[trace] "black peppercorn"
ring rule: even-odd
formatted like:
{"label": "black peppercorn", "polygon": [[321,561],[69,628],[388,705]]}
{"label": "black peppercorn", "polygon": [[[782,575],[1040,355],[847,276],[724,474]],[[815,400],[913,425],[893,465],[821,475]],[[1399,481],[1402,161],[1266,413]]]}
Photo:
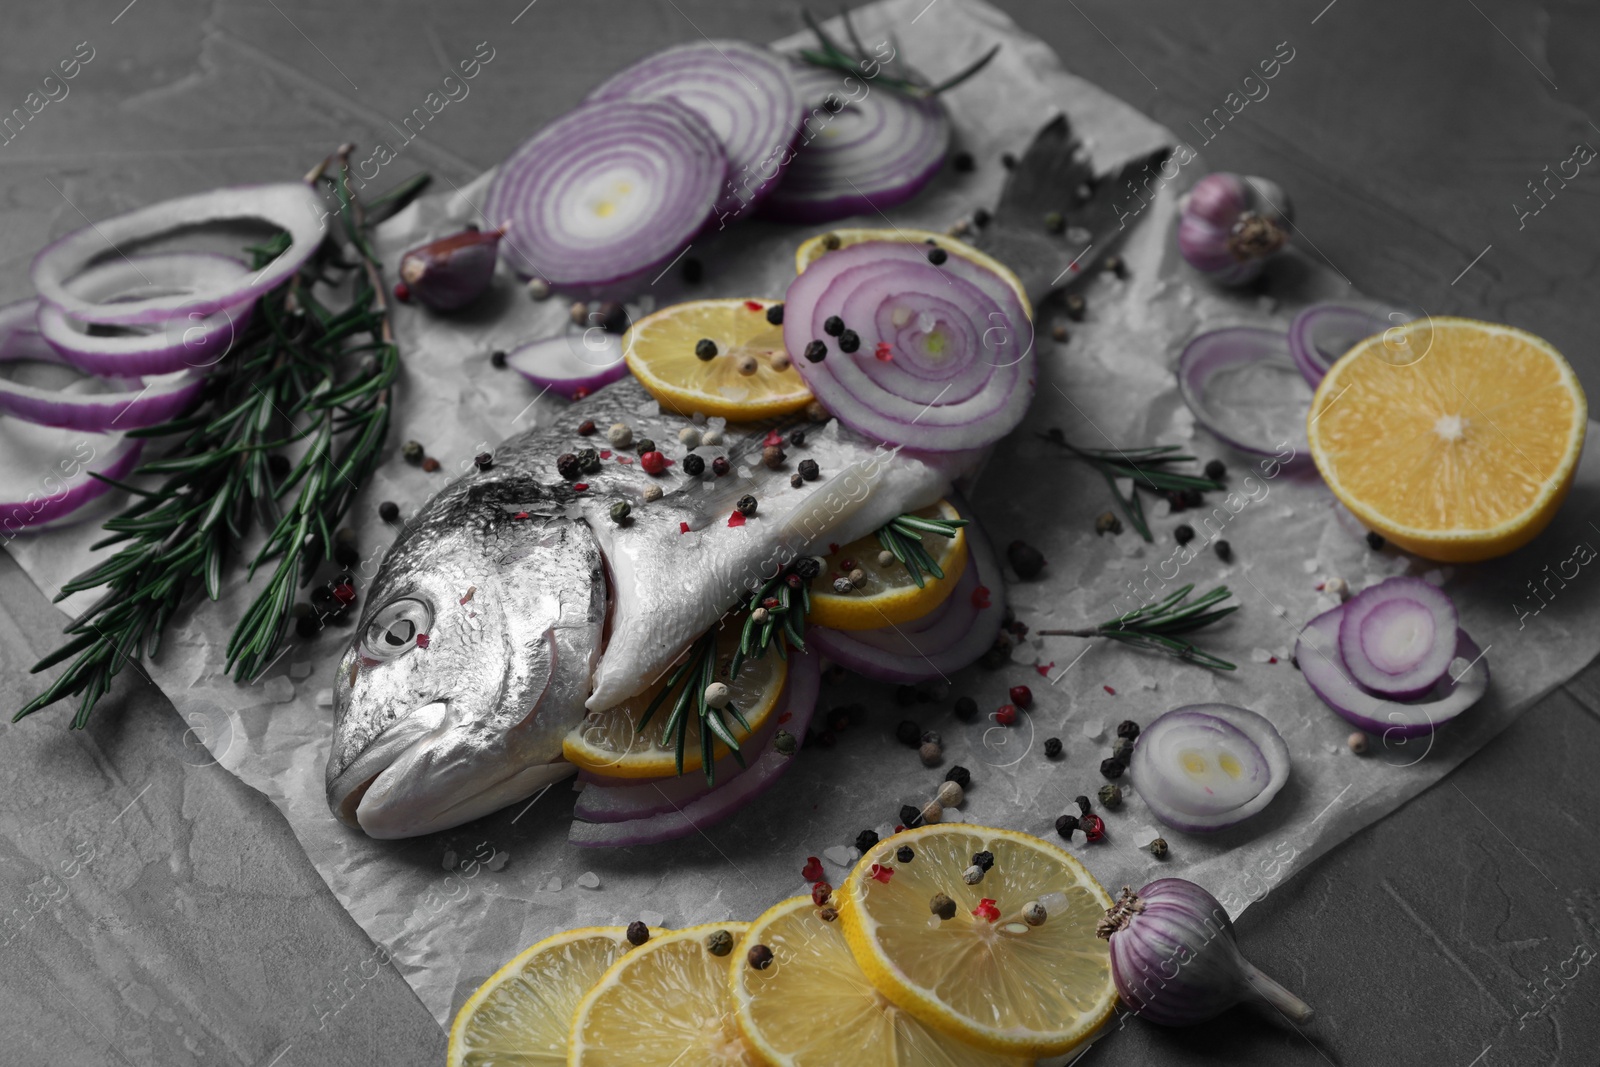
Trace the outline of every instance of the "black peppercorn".
{"label": "black peppercorn", "polygon": [[1205,477],[1213,481],[1221,481],[1226,473],[1226,465],[1219,459],[1213,459],[1208,461],[1204,468],[1204,473]]}
{"label": "black peppercorn", "polygon": [[583,449],[576,454],[577,462],[582,473],[595,474],[601,472],[602,466],[598,451],[594,449]]}
{"label": "black peppercorn", "polygon": [[975,209],[972,215],[972,220],[974,225],[980,228],[985,227],[992,221],[992,214],[985,208],[980,207]]}
{"label": "black peppercorn", "polygon": [[735,943],[731,934],[728,930],[716,930],[707,937],[707,949],[713,956],[722,957],[728,955]]}
{"label": "black peppercorn", "polygon": [[749,965],[756,970],[765,970],[773,961],[773,951],[765,945],[758,944],[750,948],[747,954]]}
{"label": "black peppercorn", "polygon": [[1199,508],[1204,506],[1204,498],[1202,492],[1198,489],[1190,488],[1182,491],[1181,495],[1184,505],[1188,508]]}
{"label": "black peppercorn", "polygon": [[[629,316],[624,305],[618,302],[608,302],[600,306],[599,313],[599,323],[604,331],[616,335],[620,335],[626,332],[630,324]],[[691,262],[698,276],[699,264],[692,260],[685,263],[684,272],[687,280],[698,281],[698,277],[689,278]]]}
{"label": "black peppercorn", "polygon": [[681,272],[684,281],[689,284],[697,284],[703,279],[703,265],[698,259],[688,258],[683,261]]}
{"label": "black peppercorn", "polygon": [[1087,796],[1083,795],[1074,797],[1074,801],[1080,810],[1081,815],[1086,816],[1091,812],[1091,804]]}
{"label": "black peppercorn", "polygon": [[1061,740],[1056,737],[1047,738],[1044,744],[1044,752],[1046,757],[1050,759],[1057,759],[1061,755],[1063,746]]}
{"label": "black peppercorn", "polygon": [[295,627],[298,636],[307,639],[315,637],[321,628],[321,623],[315,616],[308,614],[297,619]]}
{"label": "black peppercorn", "polygon": [[906,804],[899,809],[899,824],[909,829],[921,825],[922,820],[921,809],[914,805]]}
{"label": "black peppercorn", "polygon": [[1066,224],[1064,216],[1058,211],[1050,211],[1044,217],[1044,225],[1047,232],[1058,235],[1064,233]]}
{"label": "black peppercorn", "polygon": [[1214,549],[1219,559],[1225,563],[1230,563],[1233,559],[1233,553],[1230,542],[1223,540],[1219,540],[1214,545]]}
{"label": "black peppercorn", "polygon": [[1138,723],[1132,720],[1124,720],[1118,724],[1115,730],[1116,737],[1130,739],[1137,738],[1141,729]]}
{"label": "black peppercorn", "polygon": [[424,445],[414,440],[407,440],[402,447],[402,456],[405,461],[414,465],[420,464],[425,457]]}
{"label": "black peppercorn", "polygon": [[1134,739],[1118,737],[1112,747],[1112,757],[1124,763],[1130,763],[1133,749],[1135,743]]}
{"label": "black peppercorn", "polygon": [[705,472],[705,459],[697,454],[692,453],[684,457],[681,463],[684,473],[692,477],[699,477]]}
{"label": "black peppercorn", "polygon": [[647,926],[642,920],[636,920],[627,925],[626,936],[629,943],[635,946],[643,945],[649,940],[650,934]]}
{"label": "black peppercorn", "polygon": [[968,696],[961,696],[955,703],[954,711],[957,718],[962,721],[971,722],[977,717],[978,707],[975,700]]}
{"label": "black peppercorn", "polygon": [[914,850],[909,846],[902,846],[898,848],[896,854],[897,861],[903,864],[911,862],[914,858]]}
{"label": "black peppercorn", "polygon": [[728,474],[731,469],[729,461],[724,456],[718,456],[713,459],[712,464],[713,473],[719,477]]}
{"label": "black peppercorn", "polygon": [[1012,542],[1007,549],[1007,559],[1020,579],[1032,580],[1041,573],[1046,561],[1038,549],[1022,541],[1018,540]]}
{"label": "black peppercorn", "polygon": [[1125,769],[1125,764],[1114,758],[1107,758],[1100,763],[1100,771],[1103,776],[1109,779],[1119,778],[1123,773]]}
{"label": "black peppercorn", "polygon": [[854,330],[846,330],[838,336],[837,344],[840,351],[848,354],[858,351],[860,347],[860,337]]}
{"label": "black peppercorn", "polygon": [[793,571],[804,580],[809,581],[817,577],[821,570],[820,562],[813,556],[802,556],[796,560],[793,566]]}
{"label": "black peppercorn", "polygon": [[503,369],[507,364],[507,353],[502,350],[496,350],[491,353],[490,359],[491,365],[497,369]]}
{"label": "black peppercorn", "polygon": [[806,432],[802,429],[796,429],[790,433],[788,439],[790,444],[795,447],[804,447],[806,440]]}
{"label": "black peppercorn", "polygon": [[831,336],[836,337],[841,336],[845,329],[845,325],[839,315],[828,316],[823,325],[824,332]]}
{"label": "black peppercorn", "polygon": [[973,156],[970,152],[963,150],[955,153],[951,158],[951,163],[954,170],[961,173],[971,172],[975,166],[975,161]]}
{"label": "black peppercorn", "polygon": [[701,361],[710,361],[718,355],[718,348],[714,341],[708,338],[701,338],[695,346],[695,354]]}
{"label": "black peppercorn", "polygon": [[970,787],[971,777],[970,772],[964,767],[960,765],[953,765],[945,776],[945,780],[956,783],[964,790]]}
{"label": "black peppercorn", "polygon": [[736,506],[737,511],[746,517],[754,516],[757,512],[758,504],[756,499],[753,495],[747,494],[738,499]]}
{"label": "black peppercorn", "polygon": [[1127,279],[1128,269],[1125,261],[1120,255],[1110,255],[1103,261],[1103,269],[1119,278]]}
{"label": "black peppercorn", "polygon": [[827,354],[827,344],[820,340],[813,340],[807,344],[803,354],[808,361],[815,363],[825,361]]}
{"label": "black peppercorn", "polygon": [[784,311],[784,306],[781,302],[770,306],[766,310],[766,318],[770,325],[780,325],[783,323]]}
{"label": "black peppercorn", "polygon": [[1058,835],[1064,839],[1070,840],[1073,832],[1079,829],[1079,823],[1077,817],[1069,814],[1064,814],[1055,820],[1055,828]]}
{"label": "black peppercorn", "polygon": [[804,483],[804,479],[798,471],[790,475],[789,483],[793,489],[800,489]]}
{"label": "black peppercorn", "polygon": [[637,439],[633,447],[636,453],[642,455],[649,452],[658,450],[656,443],[651,439],[647,437],[642,437]]}
{"label": "black peppercorn", "polygon": [[1186,510],[1186,506],[1184,495],[1181,491],[1173,490],[1165,494],[1170,506],[1170,510],[1174,513],[1180,512]]}
{"label": "black peppercorn", "polygon": [[921,743],[922,731],[918,724],[910,720],[903,720],[896,726],[896,737],[899,742],[909,747],[919,747]]}
{"label": "black peppercorn", "polygon": [[282,478],[290,472],[291,464],[287,457],[276,453],[268,455],[268,470],[274,478]]}
{"label": "black peppercorn", "polygon": [[936,266],[944,264],[948,259],[948,253],[942,249],[936,247],[927,252],[927,258],[930,263]]}
{"label": "black peppercorn", "polygon": [[879,836],[874,830],[864,829],[857,834],[854,843],[857,850],[863,854],[879,843]]}
{"label": "black peppercorn", "polygon": [[391,501],[384,501],[379,504],[378,511],[380,517],[383,521],[393,523],[399,518],[399,510],[398,505]]}
{"label": "black peppercorn", "polygon": [[1017,163],[1017,158],[1012,152],[1004,152],[1001,157],[1001,162],[1003,167],[1008,170],[1014,169]]}
{"label": "black peppercorn", "polygon": [[1082,321],[1086,312],[1086,302],[1083,296],[1077,293],[1071,293],[1066,296],[1064,302],[1064,310],[1069,319],[1076,321]]}
{"label": "black peppercorn", "polygon": [[806,481],[816,481],[820,476],[820,469],[815,460],[809,459],[804,459],[798,465],[797,472],[802,479]]}
{"label": "black peppercorn", "polygon": [[478,471],[486,471],[492,468],[493,464],[493,458],[491,453],[487,452],[483,452],[476,455],[474,459],[474,464]]}
{"label": "black peppercorn", "polygon": [[1383,549],[1386,543],[1385,538],[1380,534],[1374,531],[1369,531],[1366,535],[1366,542],[1373,551],[1379,551]]}
{"label": "black peppercorn", "polygon": [[986,850],[974,853],[972,857],[972,865],[980,867],[983,871],[988,872],[993,866],[995,862],[993,852]]}
{"label": "black peppercorn", "polygon": [[796,738],[786,731],[780,730],[774,735],[773,744],[774,749],[781,755],[789,756],[794,754],[798,747]]}
{"label": "black peppercorn", "polygon": [[1195,533],[1194,529],[1190,526],[1186,524],[1181,524],[1174,529],[1173,534],[1176,542],[1180,545],[1185,545],[1194,539]]}

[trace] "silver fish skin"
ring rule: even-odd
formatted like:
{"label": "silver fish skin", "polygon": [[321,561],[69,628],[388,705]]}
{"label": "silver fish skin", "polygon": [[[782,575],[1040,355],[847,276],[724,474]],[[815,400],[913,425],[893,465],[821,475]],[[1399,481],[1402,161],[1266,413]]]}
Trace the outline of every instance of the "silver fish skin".
{"label": "silver fish skin", "polygon": [[[872,532],[898,514],[934,503],[979,462],[978,453],[917,454],[877,444],[830,421],[696,427],[723,434],[721,442],[696,448],[707,468],[698,479],[683,473],[682,460],[691,452],[678,438],[691,419],[664,412],[634,379],[624,379],[565,409],[554,424],[510,438],[496,448],[490,470],[468,474],[436,495],[407,523],[379,569],[334,687],[335,727],[326,778],[328,803],[338,817],[375,837],[413,836],[458,825],[530,795],[574,769],[561,759],[563,736],[591,711],[608,708],[651,685],[687,647],[761,582],[802,554],[818,554]],[[611,449],[605,431],[616,422],[631,427],[634,443],[601,460],[599,472],[581,474],[582,492],[559,476],[555,461],[561,453]],[[674,464],[657,476],[639,467],[637,446],[648,437]],[[764,440],[780,432],[789,458],[778,470],[761,463]],[[802,458],[817,461],[822,477],[795,489],[789,482]],[[755,496],[758,510],[741,524],[729,524],[738,500]],[[628,501],[632,512],[621,525],[610,517],[615,502]],[[716,478],[710,464],[719,455],[730,460],[730,473]],[[414,616],[427,636],[425,648],[410,636]],[[583,438],[575,430],[587,418],[599,431]],[[806,434],[803,446],[788,442],[795,428]]]}

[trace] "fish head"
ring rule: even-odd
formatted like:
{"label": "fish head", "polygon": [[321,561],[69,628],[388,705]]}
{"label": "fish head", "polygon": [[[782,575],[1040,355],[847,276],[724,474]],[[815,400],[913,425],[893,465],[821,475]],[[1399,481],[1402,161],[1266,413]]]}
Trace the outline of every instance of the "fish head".
{"label": "fish head", "polygon": [[341,660],[334,688],[335,732],[326,772],[327,801],[337,817],[377,838],[415,836],[463,823],[508,805],[572,771],[561,758],[563,736],[581,719],[600,642],[606,599],[603,565],[590,529],[550,500],[548,491],[489,482],[430,503],[393,545],[369,591],[366,610]]}

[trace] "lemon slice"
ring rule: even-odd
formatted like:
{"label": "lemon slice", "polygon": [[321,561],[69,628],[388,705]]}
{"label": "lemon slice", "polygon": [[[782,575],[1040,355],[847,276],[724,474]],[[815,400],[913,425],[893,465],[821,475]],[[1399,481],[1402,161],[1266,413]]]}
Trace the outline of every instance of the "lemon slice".
{"label": "lemon slice", "polygon": [[[634,375],[665,409],[685,415],[719,416],[734,422],[755,421],[800,410],[813,398],[785,351],[782,326],[769,323],[766,312],[774,300],[709,299],[668,306],[634,323],[621,340],[625,358]],[[710,341],[717,354],[703,360],[696,352],[702,341]]]}
{"label": "lemon slice", "polygon": [[953,255],[959,256],[994,272],[1014,290],[1030,320],[1033,316],[1033,308],[1020,279],[1004,264],[962,241],[949,235],[926,230],[895,227],[891,228],[851,228],[835,229],[808,239],[797,248],[795,256],[796,273],[803,273],[810,264],[830,250],[827,246],[829,238],[837,238],[839,248],[866,242],[894,241],[915,244],[933,243]]}
{"label": "lemon slice", "polygon": [[[676,775],[676,728],[671,736],[666,731],[675,696],[668,696],[641,732],[637,724],[672,673],[669,669],[647,690],[610,709],[587,711],[582,721],[562,740],[565,759],[591,771],[615,777],[646,778]],[[730,686],[731,702],[743,715],[750,728],[746,731],[731,714],[723,718],[730,732],[742,745],[746,738],[760,730],[775,709],[787,677],[788,662],[774,653],[744,662],[735,681],[727,682],[728,667],[739,643],[740,626],[728,625],[718,633],[715,676]],[[683,761],[684,774],[702,767],[703,755],[699,719],[691,710]],[[714,759],[729,754],[725,743],[714,741]]]}
{"label": "lemon slice", "polygon": [[[943,572],[944,578],[924,577],[924,585],[919,589],[906,566],[896,559],[886,564],[878,562],[884,548],[874,533],[843,546],[823,559],[822,571],[811,581],[809,623],[840,630],[869,630],[895,625],[919,618],[936,608],[950,595],[966,566],[969,553],[964,529],[960,529],[950,539],[936,534],[922,534],[921,543]],[[957,519],[961,517],[950,501],[943,501],[912,513],[925,518]],[[865,582],[848,593],[836,593],[833,582],[857,568],[862,572]]]}
{"label": "lemon slice", "polygon": [[[853,955],[872,985],[893,1003],[929,1025],[992,1052],[1044,1056],[1066,1053],[1093,1035],[1110,1017],[1117,1000],[1106,942],[1095,936],[1096,925],[1112,902],[1107,893],[1074,857],[1028,834],[976,826],[943,824],[901,832],[869,849],[836,892],[840,922]],[[980,883],[968,886],[962,876],[979,852],[992,852],[993,862]],[[953,918],[942,921],[931,913],[930,901],[941,892],[956,904]],[[1049,914],[1041,925],[1028,925],[1021,916],[1029,902],[1042,903]],[[901,863],[895,854],[902,845],[913,849],[914,859]]]}
{"label": "lemon slice", "polygon": [[1407,551],[1441,562],[1472,562],[1503,555],[1528,542],[1550,523],[1571,485],[1585,438],[1587,414],[1584,393],[1569,363],[1543,339],[1511,327],[1455,318],[1422,318],[1365,339],[1334,364],[1318,388],[1308,416],[1308,438],[1314,463],[1333,493],[1369,527]]}
{"label": "lemon slice", "polygon": [[[742,963],[732,969],[732,990],[738,1025],[751,1044],[772,1067],[1014,1067],[1026,1067],[1032,1059],[989,1052],[950,1038],[897,1008],[874,989],[855,962],[837,922],[824,922],[809,895],[776,904],[749,926],[735,954]],[[750,948],[759,944],[771,949],[774,961],[762,971],[743,963]]]}
{"label": "lemon slice", "polygon": [[569,1066],[577,1067],[761,1067],[761,1061],[744,1040],[734,1020],[729,984],[729,970],[744,959],[732,950],[718,957],[708,949],[708,936],[721,929],[737,941],[749,924],[739,922],[696,926],[663,935],[622,957],[603,975],[577,1008],[569,1039]]}
{"label": "lemon slice", "polygon": [[574,1014],[583,996],[613,963],[631,949],[624,927],[589,927],[554,935],[528,948],[500,969],[469,998],[457,1015],[449,1033],[448,1067],[565,1067],[568,1061],[568,1038]]}

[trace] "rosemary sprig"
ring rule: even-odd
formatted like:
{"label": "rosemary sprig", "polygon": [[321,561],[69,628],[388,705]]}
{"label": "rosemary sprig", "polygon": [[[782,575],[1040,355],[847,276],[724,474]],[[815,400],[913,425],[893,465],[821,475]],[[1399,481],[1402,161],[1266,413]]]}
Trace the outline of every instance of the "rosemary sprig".
{"label": "rosemary sprig", "polygon": [[1238,604],[1216,607],[1232,595],[1226,587],[1218,587],[1190,602],[1186,599],[1195,586],[1191,583],[1183,586],[1163,601],[1142,607],[1092,627],[1078,629],[1036,630],[1036,634],[1088,638],[1103,637],[1132,646],[1156,651],[1215,670],[1236,670],[1236,665],[1199,649],[1193,643],[1177,639],[1174,635],[1189,633],[1209,626],[1237,610]]}
{"label": "rosemary sprig", "polygon": [[[730,678],[736,677],[746,662],[763,657],[774,646],[780,658],[787,658],[787,649],[791,647],[803,652],[806,648],[804,640],[805,621],[810,609],[809,579],[792,567],[765,582],[750,594],[743,606],[746,613],[742,625],[739,644],[730,664]],[[791,584],[790,575],[799,579]]]}
{"label": "rosemary sprig", "polygon": [[950,538],[955,536],[957,530],[968,524],[969,520],[963,519],[946,520],[926,518],[911,514],[902,514],[877,531],[878,542],[905,567],[919,589],[925,586],[925,574],[940,580],[946,576],[936,560],[925,548],[921,538],[925,534]]}
{"label": "rosemary sprig", "polygon": [[[1125,517],[1146,542],[1153,542],[1153,536],[1145,519],[1138,489],[1160,494],[1191,489],[1205,492],[1225,489],[1222,483],[1208,478],[1172,470],[1173,464],[1194,462],[1196,457],[1182,453],[1179,445],[1152,446],[1132,449],[1084,449],[1067,441],[1059,429],[1052,429],[1039,437],[1066,449],[1073,456],[1090,464],[1102,475]],[[1129,478],[1134,488],[1125,497],[1116,485],[1116,478]]]}
{"label": "rosemary sprig", "polygon": [[[337,152],[338,178],[326,178],[327,159],[306,177],[310,184],[329,182],[338,199],[337,228],[356,261],[346,259],[340,241],[330,238],[295,276],[260,299],[250,325],[214,370],[200,411],[132,434],[174,441],[162,457],[141,464],[134,477],[161,479],[154,488],[112,483],[134,494],[134,503],[103,524],[108,535],[92,547],[124,546],[65,585],[56,600],[80,591],[105,588],[99,600],[64,629],[70,640],[33,666],[34,674],[72,658],[66,672],[13,716],[15,721],[67,697],[79,698],[73,728],[81,728],[124,665],[156,655],[166,625],[198,584],[212,600],[220,599],[223,574],[258,521],[270,529],[260,550],[245,564],[247,576],[272,563],[272,574],[238,623],[227,646],[227,667],[238,681],[252,680],[273,663],[287,634],[294,593],[333,552],[333,534],[374,465],[388,428],[399,355],[389,325],[380,268],[366,237],[371,222],[349,186],[349,144]],[[402,208],[427,182],[423,175],[372,201],[373,217]],[[288,247],[286,234],[248,249],[258,270]],[[274,474],[270,455],[303,442],[304,455],[282,478]]]}
{"label": "rosemary sprig", "polygon": [[[725,718],[730,716],[748,736],[751,732],[750,725],[736,704],[730,701],[722,708],[713,708],[706,700],[706,690],[714,680],[719,628],[713,627],[694,642],[640,718],[637,728],[641,732],[671,697],[671,709],[662,732],[675,738],[676,772],[681,775],[691,715],[699,721],[702,753],[702,768],[708,785],[715,785],[715,742],[721,740],[741,767],[745,766],[742,751]],[[737,676],[737,668],[729,668],[729,680]]]}
{"label": "rosemary sprig", "polygon": [[917,98],[930,98],[961,84],[982,70],[1000,50],[998,42],[981,57],[969,66],[937,83],[930,84],[915,74],[893,75],[884,72],[885,62],[871,53],[863,44],[853,24],[848,10],[841,9],[840,15],[854,51],[844,48],[822,29],[820,22],[807,10],[801,9],[802,18],[818,40],[818,50],[805,49],[799,53],[802,59],[811,64],[858,77],[874,66],[881,68],[879,73],[868,78],[873,82]]}

